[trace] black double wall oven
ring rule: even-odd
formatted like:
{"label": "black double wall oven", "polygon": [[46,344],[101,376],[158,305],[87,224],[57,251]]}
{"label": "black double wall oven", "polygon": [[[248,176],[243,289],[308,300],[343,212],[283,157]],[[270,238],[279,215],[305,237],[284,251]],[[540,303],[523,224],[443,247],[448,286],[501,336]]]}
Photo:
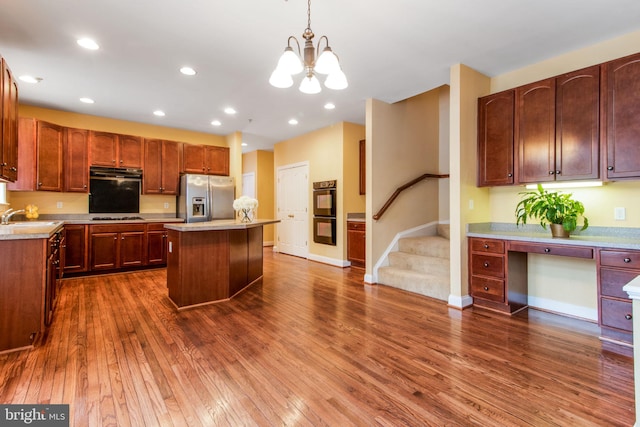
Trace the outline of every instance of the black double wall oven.
{"label": "black double wall oven", "polygon": [[314,242],[322,244],[332,245],[336,246],[336,230],[337,198],[336,194],[337,188],[337,180],[313,182],[313,234]]}

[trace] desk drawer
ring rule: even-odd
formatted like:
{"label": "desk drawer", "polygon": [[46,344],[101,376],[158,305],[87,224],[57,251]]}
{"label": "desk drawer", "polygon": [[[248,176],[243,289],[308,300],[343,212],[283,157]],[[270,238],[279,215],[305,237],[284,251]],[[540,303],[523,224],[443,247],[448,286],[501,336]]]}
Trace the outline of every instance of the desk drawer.
{"label": "desk drawer", "polygon": [[632,305],[631,301],[622,301],[605,298],[601,298],[601,315],[602,325],[619,329],[631,332],[633,330],[632,311]]}
{"label": "desk drawer", "polygon": [[600,264],[602,265],[618,267],[625,268],[633,268],[640,269],[640,252],[629,251],[600,250]]}
{"label": "desk drawer", "polygon": [[471,289],[471,295],[475,298],[479,298],[499,302],[505,302],[505,286],[503,280],[485,278],[476,276],[472,276],[470,285]]}
{"label": "desk drawer", "polygon": [[504,278],[504,256],[498,256],[479,254],[472,254],[472,263],[471,261],[472,275],[482,275],[500,278]]}
{"label": "desk drawer", "polygon": [[573,257],[580,258],[593,259],[593,248],[587,247],[564,245],[557,245],[537,243],[532,243],[512,241],[509,244],[509,250],[511,251],[533,253],[551,255]]}
{"label": "desk drawer", "polygon": [[503,254],[505,245],[504,241],[488,239],[482,239],[472,238],[470,242],[472,251],[477,252],[482,252]]}
{"label": "desk drawer", "polygon": [[640,271],[604,268],[600,268],[600,289],[601,295],[627,299],[629,298],[628,294],[622,290],[623,286],[639,275],[640,275]]}

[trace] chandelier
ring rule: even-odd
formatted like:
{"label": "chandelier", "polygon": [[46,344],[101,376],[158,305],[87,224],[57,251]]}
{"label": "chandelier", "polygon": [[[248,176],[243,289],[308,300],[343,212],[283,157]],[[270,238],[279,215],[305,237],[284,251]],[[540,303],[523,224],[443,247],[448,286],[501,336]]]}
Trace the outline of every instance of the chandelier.
{"label": "chandelier", "polygon": [[[313,94],[321,92],[321,87],[317,74],[322,74],[327,76],[324,83],[327,88],[338,90],[345,89],[348,85],[347,79],[341,68],[337,57],[329,46],[328,38],[324,35],[318,40],[317,50],[313,43],[314,34],[310,27],[310,6],[311,0],[308,0],[308,24],[302,36],[305,40],[303,57],[301,54],[299,41],[293,35],[288,38],[287,46],[269,80],[270,84],[278,88],[287,88],[293,85],[293,76],[304,71],[304,76],[300,84],[299,89],[302,93]],[[326,45],[316,59],[316,50],[320,53],[320,45],[323,39]],[[292,39],[297,47],[297,54],[292,47]]]}

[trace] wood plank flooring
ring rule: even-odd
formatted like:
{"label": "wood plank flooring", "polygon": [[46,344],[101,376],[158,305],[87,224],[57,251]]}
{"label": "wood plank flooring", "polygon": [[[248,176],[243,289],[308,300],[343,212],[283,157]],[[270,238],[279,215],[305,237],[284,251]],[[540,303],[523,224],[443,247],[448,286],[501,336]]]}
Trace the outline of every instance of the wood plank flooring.
{"label": "wood plank flooring", "polygon": [[230,301],[177,313],[167,297],[165,269],[65,280],[54,320],[43,344],[33,350],[0,355],[0,403],[70,403],[72,426],[453,426],[631,426],[635,421],[632,359],[601,351],[596,324],[530,310],[512,318],[479,309],[455,310],[441,302],[388,287],[362,285],[362,270],[342,269],[272,252],[266,248],[264,279]]}

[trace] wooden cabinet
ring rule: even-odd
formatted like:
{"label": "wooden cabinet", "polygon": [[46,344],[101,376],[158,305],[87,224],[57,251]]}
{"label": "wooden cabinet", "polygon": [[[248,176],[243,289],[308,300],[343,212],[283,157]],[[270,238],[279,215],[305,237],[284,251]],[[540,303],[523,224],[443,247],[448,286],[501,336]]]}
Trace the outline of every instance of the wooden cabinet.
{"label": "wooden cabinet", "polygon": [[90,252],[90,268],[92,271],[101,270],[109,270],[122,268],[135,267],[144,265],[145,224],[105,224],[103,225],[90,225],[89,230]]}
{"label": "wooden cabinet", "polygon": [[600,135],[599,129],[600,87],[600,66],[595,66],[516,88],[516,138],[518,149],[518,183],[530,183],[559,180],[595,179],[599,177],[599,157]]}
{"label": "wooden cabinet", "polygon": [[88,141],[89,131],[82,129],[66,128],[64,142],[64,192],[80,192],[84,193],[88,192],[88,182],[89,178],[88,165]]}
{"label": "wooden cabinet", "polygon": [[514,101],[515,95],[513,90],[509,90],[478,99],[478,186],[486,186],[509,185],[514,184]]}
{"label": "wooden cabinet", "polygon": [[513,252],[508,254],[506,241],[491,239],[469,238],[469,273],[470,293],[474,300],[474,305],[512,314],[528,306],[527,298],[527,262],[526,253]]}
{"label": "wooden cabinet", "polygon": [[66,241],[65,246],[65,254],[64,273],[77,273],[86,272],[88,269],[88,235],[87,231],[88,225],[80,224],[67,224],[65,228]]}
{"label": "wooden cabinet", "polygon": [[180,159],[180,155],[181,143],[156,139],[154,140],[145,140],[144,145],[144,162],[143,185],[143,194],[154,194],[177,195],[179,191]]}
{"label": "wooden cabinet", "polygon": [[97,166],[119,167],[134,168],[138,169],[143,167],[143,142],[141,137],[125,135],[120,135],[112,133],[95,131],[91,131],[89,136],[90,146],[90,164]]}
{"label": "wooden cabinet", "polygon": [[151,223],[147,225],[147,254],[146,265],[164,265],[167,261],[167,238],[168,230],[164,229],[164,224],[160,223]]}
{"label": "wooden cabinet", "polygon": [[20,117],[18,123],[19,128],[18,135],[18,154],[20,161],[20,167],[18,171],[16,182],[8,182],[7,189],[13,191],[35,191],[37,188],[36,181],[37,177],[36,168],[36,132],[37,134],[36,119],[30,118]]}
{"label": "wooden cabinet", "polygon": [[607,179],[630,178],[640,178],[640,125],[639,127],[640,106],[640,54],[636,54],[603,64],[603,88],[602,92],[603,110],[605,118],[603,122],[607,158],[605,162],[606,175]]}
{"label": "wooden cabinet", "polygon": [[37,130],[36,134],[37,142],[36,154],[37,184],[36,189],[42,191],[62,191],[63,186],[62,182],[63,174],[63,146],[64,128],[54,124],[41,121],[37,121]]}
{"label": "wooden cabinet", "polygon": [[4,58],[0,57],[0,68],[1,72],[0,81],[0,178],[12,182],[17,179],[18,167],[18,86]]}
{"label": "wooden cabinet", "polygon": [[196,173],[214,175],[229,175],[229,166],[230,156],[228,147],[211,146],[190,144],[183,144],[183,162],[182,173]]}
{"label": "wooden cabinet", "polygon": [[352,266],[365,268],[366,250],[366,223],[357,221],[347,221],[347,258],[351,263]]}
{"label": "wooden cabinet", "polygon": [[629,298],[627,293],[622,290],[623,286],[640,274],[640,251],[617,250],[611,249],[601,249],[599,253],[598,272],[598,297],[599,325],[601,329],[601,338],[603,342],[603,347],[616,351],[626,347],[630,355],[633,342],[632,302]]}

